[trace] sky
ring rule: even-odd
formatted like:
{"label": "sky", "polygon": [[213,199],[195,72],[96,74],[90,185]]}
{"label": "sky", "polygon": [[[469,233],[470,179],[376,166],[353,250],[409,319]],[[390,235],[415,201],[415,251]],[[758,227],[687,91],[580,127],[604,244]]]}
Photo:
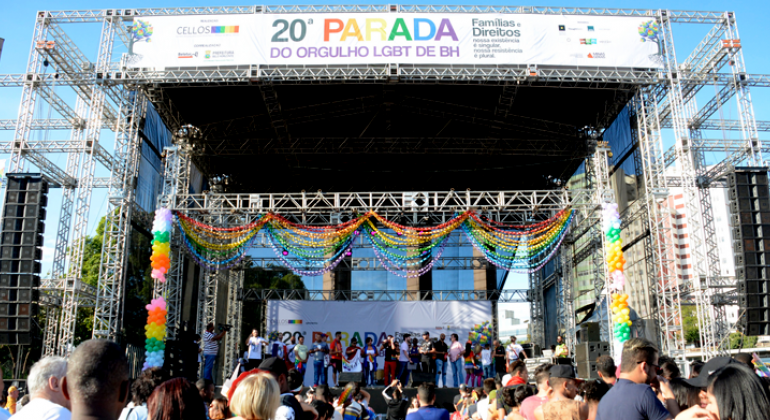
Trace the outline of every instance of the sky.
{"label": "sky", "polygon": [[[3,0],[0,5],[0,38],[6,38],[0,61],[0,74],[16,74],[25,72],[35,17],[38,10],[74,10],[119,8],[203,6],[233,5],[239,2],[211,0],[199,1],[145,0],[124,1],[102,0],[44,0],[23,1]],[[554,0],[546,2],[529,1],[522,4],[537,6],[633,8],[684,10],[735,11],[748,72],[756,74],[770,74],[770,56],[767,52],[768,22],[770,15],[770,2],[761,0],[721,1],[706,0],[698,1],[669,0],[665,1]],[[674,32],[677,54],[681,62],[707,33],[712,25],[674,24]],[[44,251],[43,272],[50,271],[53,246],[61,199],[61,190],[54,190],[50,193]],[[92,59],[96,54],[99,26],[78,24],[64,26],[65,30],[78,46]],[[17,119],[21,88],[0,88],[0,119]],[[770,89],[755,88],[751,92],[757,120],[770,120]],[[99,219],[106,212],[106,190],[94,190],[89,221],[89,231],[93,232]],[[724,118],[737,119],[738,114],[733,100],[720,111]],[[515,276],[507,283],[506,288],[526,288],[526,276]],[[114,133],[107,131],[102,134],[101,145],[111,152]],[[455,1],[449,0],[437,4],[509,4],[504,2]],[[67,159],[62,155],[48,155],[52,161],[64,167]],[[12,140],[13,130],[0,131],[0,141]],[[67,131],[53,132],[49,138],[62,140],[67,138]],[[49,112],[47,108],[38,107],[36,118],[44,118]],[[509,306],[523,319],[524,311],[522,306]],[[718,155],[707,156],[707,163],[713,163],[721,159]],[[735,133],[716,133],[720,136],[735,138]],[[305,2],[299,4],[346,4],[333,2],[327,3]],[[37,139],[44,134],[36,131],[32,139]],[[102,170],[95,176],[107,176],[106,170]],[[760,132],[760,139],[770,138],[765,134]],[[286,2],[273,2],[272,4],[298,4]],[[370,4],[382,4],[373,0]],[[704,96],[702,103],[709,99]],[[8,158],[0,154],[0,159]]]}

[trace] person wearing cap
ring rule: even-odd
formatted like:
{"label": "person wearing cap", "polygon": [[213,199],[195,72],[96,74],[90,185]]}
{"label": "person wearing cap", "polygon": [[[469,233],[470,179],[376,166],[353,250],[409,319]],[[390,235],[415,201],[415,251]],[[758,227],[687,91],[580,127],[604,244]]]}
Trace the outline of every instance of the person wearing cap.
{"label": "person wearing cap", "polygon": [[19,392],[16,386],[12,386],[8,388],[7,404],[5,408],[6,408],[12,416],[16,413],[16,405],[19,393]]}
{"label": "person wearing cap", "polygon": [[431,341],[429,332],[425,331],[422,336],[423,340],[420,346],[419,351],[421,358],[421,372],[426,373],[435,373],[435,369],[433,368],[432,357],[435,352],[432,341]]}
{"label": "person wearing cap", "polygon": [[270,373],[278,383],[280,392],[281,405],[276,411],[275,416],[272,420],[298,420],[303,419],[305,411],[313,416],[308,418],[315,418],[318,413],[312,406],[299,402],[291,391],[289,385],[289,377],[285,362],[283,359],[276,357],[271,357],[264,360],[260,365],[258,369]]}
{"label": "person wearing cap", "polygon": [[[597,410],[596,420],[665,420],[672,419],[676,416],[677,420],[695,418],[712,418],[701,406],[694,406],[679,415],[679,407],[666,379],[657,375],[658,351],[651,341],[641,338],[632,338],[623,344],[619,377],[616,383],[602,399]],[[661,399],[665,401],[665,406],[657,397],[651,386],[661,390]]]}
{"label": "person wearing cap", "polygon": [[577,379],[573,367],[569,365],[555,365],[550,368],[548,382],[551,392],[549,400],[535,409],[534,415],[537,420],[552,419],[573,419],[587,420],[589,412],[588,407],[585,403],[576,401],[574,399],[578,391],[578,382],[582,382]]}
{"label": "person wearing cap", "polygon": [[705,407],[708,403],[707,389],[710,376],[719,369],[730,364],[737,363],[741,363],[734,359],[727,357],[716,357],[711,359],[703,365],[699,375],[694,378],[684,380],[684,382],[693,387],[699,389],[699,397],[701,405]]}

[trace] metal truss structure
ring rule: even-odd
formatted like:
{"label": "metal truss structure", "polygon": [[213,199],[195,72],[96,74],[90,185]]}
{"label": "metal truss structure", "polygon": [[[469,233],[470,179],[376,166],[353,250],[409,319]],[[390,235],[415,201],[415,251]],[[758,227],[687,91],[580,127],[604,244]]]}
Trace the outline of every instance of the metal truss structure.
{"label": "metal truss structure", "polygon": [[521,303],[530,301],[529,289],[487,290],[446,291],[438,290],[423,291],[413,290],[392,291],[384,290],[279,290],[265,289],[249,289],[243,291],[242,301],[247,302],[257,302],[271,300],[333,300],[358,301],[489,301],[504,303]]}
{"label": "metal truss structure", "polygon": [[[519,86],[597,89],[629,89],[636,93],[628,105],[633,117],[634,156],[640,167],[641,195],[626,218],[647,220],[645,243],[646,265],[663,352],[683,359],[684,343],[681,320],[681,301],[691,299],[697,304],[704,354],[715,355],[727,331],[720,306],[734,302],[735,280],[720,276],[709,190],[737,163],[761,166],[766,149],[758,133],[770,131],[770,121],[756,121],[749,89],[770,86],[770,76],[747,73],[734,13],[643,9],[511,6],[326,5],[153,8],[38,12],[27,67],[24,74],[0,75],[0,87],[22,88],[18,119],[0,121],[0,129],[14,131],[13,140],[0,143],[0,153],[10,154],[8,173],[38,169],[53,187],[61,187],[63,199],[57,230],[52,277],[41,285],[41,303],[46,306],[45,354],[69,354],[79,307],[95,307],[94,337],[120,339],[130,225],[140,216],[135,200],[140,144],[140,118],[151,102],[175,135],[175,147],[165,150],[165,179],[160,204],[218,224],[243,223],[270,210],[309,225],[339,222],[354,213],[372,210],[384,215],[443,222],[459,211],[474,209],[498,221],[519,222],[572,205],[578,211],[555,277],[559,294],[559,331],[568,332],[574,327],[576,265],[589,258],[597,300],[605,285],[600,203],[611,201],[607,147],[600,142],[602,127],[593,127],[597,149],[587,151],[585,188],[542,191],[470,191],[420,192],[196,194],[189,193],[194,139],[204,134],[187,123],[164,91],[164,87],[243,86],[259,84],[277,139],[285,137],[280,104],[271,86],[277,84],[370,83],[501,84],[505,86],[494,114],[505,121]],[[127,25],[136,16],[160,16],[269,13],[330,13],[334,12],[429,13],[483,13],[650,17],[662,25],[663,70],[511,66],[371,65],[329,66],[241,66],[237,67],[154,70],[128,68],[118,49],[131,46]],[[440,150],[449,154],[476,153],[480,141],[489,152],[518,150],[557,156],[564,151],[544,148],[538,140],[440,139],[404,138],[386,146],[403,154]],[[98,285],[84,285],[81,274],[93,188],[108,188],[108,210]],[[525,299],[532,303],[532,341],[544,344],[544,276],[532,273],[528,295],[507,296],[508,291],[431,292],[432,299],[470,300],[488,298],[501,302]],[[672,220],[664,201],[673,187],[683,189],[695,276],[686,281],[677,277]],[[236,270],[216,275],[201,273],[197,330],[214,320],[220,281],[226,284],[227,302],[234,312],[240,308],[242,274]],[[172,266],[166,283],[155,285],[155,295],[168,299],[168,337],[173,339],[179,326],[184,257],[178,232],[172,236]],[[675,57],[673,23],[712,25],[706,37],[683,62]],[[65,24],[100,24],[97,56],[87,57],[66,34]],[[286,153],[284,142],[260,146],[225,140],[209,144],[211,154]],[[291,138],[297,148],[318,153],[343,153],[336,138]],[[368,292],[367,299],[420,300],[421,292]],[[473,258],[447,260],[445,269],[482,268],[487,262]],[[294,292],[247,292],[242,299],[286,298]],[[378,153],[365,137],[350,141],[358,153]],[[733,99],[737,105],[738,119],[722,119],[720,109]],[[34,132],[69,132],[64,140],[35,140]],[[714,87],[715,96],[699,107],[695,99],[707,86]],[[714,131],[740,132],[739,140],[714,140]],[[306,292],[309,299],[346,298],[326,291]],[[34,111],[37,104],[46,103],[56,116],[43,118]],[[713,165],[705,165],[705,152],[721,152],[725,157]],[[376,269],[367,260],[351,260],[349,269]],[[66,168],[58,167],[47,155],[67,154]],[[105,147],[102,131],[114,133],[113,147]],[[664,136],[673,132],[673,146],[664,148]],[[96,178],[97,166],[110,174]],[[238,315],[228,310],[228,320]]]}

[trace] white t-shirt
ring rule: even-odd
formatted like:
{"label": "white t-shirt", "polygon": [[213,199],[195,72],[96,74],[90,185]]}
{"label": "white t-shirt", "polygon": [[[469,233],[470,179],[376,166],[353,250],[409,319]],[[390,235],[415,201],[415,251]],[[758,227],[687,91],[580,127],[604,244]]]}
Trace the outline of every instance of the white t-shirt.
{"label": "white t-shirt", "polygon": [[501,381],[504,387],[508,382],[509,382],[512,376],[511,374],[506,374],[502,377]]}
{"label": "white t-shirt", "polygon": [[399,361],[402,362],[408,362],[409,358],[404,353],[409,354],[409,344],[405,341],[403,342],[402,342],[400,346]]}
{"label": "white t-shirt", "polygon": [[522,351],[523,353],[523,347],[517,344],[509,344],[506,349],[508,353],[508,355],[509,363],[519,359],[519,355]]}
{"label": "white t-shirt", "polygon": [[482,365],[487,366],[492,364],[492,351],[489,349],[483,349],[481,352],[482,361]]}
{"label": "white t-shirt", "polygon": [[267,344],[268,342],[267,340],[261,337],[250,337],[248,343],[249,344],[248,349],[248,359],[262,359],[262,348],[263,344]]}
{"label": "white t-shirt", "polygon": [[[71,412],[67,409],[61,406],[43,398],[36,398],[32,400],[13,416],[14,419],[29,420],[71,420]],[[145,409],[145,419],[146,417],[146,407]]]}
{"label": "white t-shirt", "polygon": [[477,408],[477,412],[482,419],[483,420],[487,420],[489,411],[488,412],[489,404],[489,400],[488,398],[484,398],[476,403]]}

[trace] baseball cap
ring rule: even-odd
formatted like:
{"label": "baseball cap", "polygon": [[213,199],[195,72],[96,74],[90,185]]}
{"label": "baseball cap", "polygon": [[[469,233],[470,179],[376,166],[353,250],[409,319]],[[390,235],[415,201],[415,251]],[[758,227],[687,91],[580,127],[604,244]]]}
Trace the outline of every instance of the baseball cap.
{"label": "baseball cap", "polygon": [[430,335],[429,331],[426,331],[422,334],[425,335]]}
{"label": "baseball cap", "polygon": [[8,388],[8,392],[12,392],[18,389],[17,388],[16,386],[11,386]]}
{"label": "baseball cap", "polygon": [[572,366],[568,365],[553,365],[549,371],[550,377],[555,378],[577,379],[574,370]]}
{"label": "baseball cap", "polygon": [[469,387],[465,384],[461,384],[459,387],[460,390],[465,390]]}
{"label": "baseball cap", "polygon": [[700,375],[698,377],[684,380],[687,384],[697,388],[707,388],[709,376],[713,374],[717,370],[731,363],[740,363],[729,357],[716,357],[711,359],[703,365]]}
{"label": "baseball cap", "polygon": [[270,372],[276,379],[282,375],[287,376],[288,374],[286,365],[284,361],[276,357],[271,357],[266,359],[259,365],[258,369]]}

